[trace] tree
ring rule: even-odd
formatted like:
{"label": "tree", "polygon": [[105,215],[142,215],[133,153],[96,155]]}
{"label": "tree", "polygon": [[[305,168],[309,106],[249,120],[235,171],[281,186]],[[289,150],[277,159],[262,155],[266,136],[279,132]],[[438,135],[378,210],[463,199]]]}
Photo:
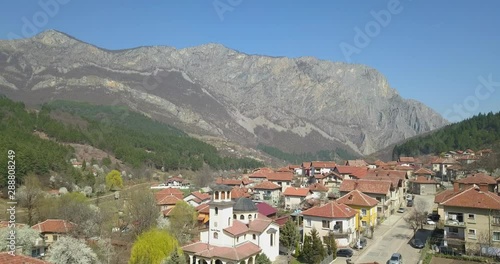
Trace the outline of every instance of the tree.
{"label": "tree", "polygon": [[106,179],[106,185],[109,190],[113,190],[117,188],[123,188],[123,180],[120,172],[116,170],[113,170],[107,174]]}
{"label": "tree", "polygon": [[324,247],[320,237],[316,229],[313,228],[310,233],[311,237],[312,247],[314,253],[312,259],[314,264],[315,263],[320,263],[326,256],[325,248]]}
{"label": "tree", "polygon": [[144,192],[145,191],[136,190],[131,192],[129,200],[127,198],[126,210],[127,210],[129,219],[128,220],[134,224],[134,229],[133,231],[136,236],[149,229],[155,225],[157,218],[159,214],[159,210],[156,204],[155,198],[152,192],[148,191]]}
{"label": "tree", "polygon": [[[16,246],[22,246],[23,250],[22,254],[26,255],[31,256],[31,250],[36,243],[37,240],[42,240],[40,233],[36,230],[29,227],[16,227],[15,230]],[[6,239],[9,237],[9,234],[12,229],[5,227],[7,228],[0,228],[0,239],[0,251],[8,251],[13,250],[9,246],[9,240]]]}
{"label": "tree", "polygon": [[28,225],[33,225],[36,221],[37,215],[35,215],[36,211],[37,211],[40,204],[40,201],[43,197],[43,192],[41,189],[41,184],[37,176],[33,174],[28,174],[24,179],[24,185],[19,188],[18,194],[18,198],[20,202],[21,206],[26,207],[28,216]]}
{"label": "tree", "polygon": [[162,264],[187,264],[186,258],[182,255],[184,254],[180,254],[178,249],[174,249],[173,251],[167,259],[162,262]]}
{"label": "tree", "polygon": [[[175,250],[179,248],[177,240],[171,235],[167,231],[154,228],[139,235],[132,248],[131,257],[128,264],[140,264],[145,263],[156,264],[160,264]],[[183,254],[180,251],[179,254]]]}
{"label": "tree", "polygon": [[172,210],[169,215],[169,225],[168,229],[172,235],[174,235],[180,243],[184,243],[188,242],[193,238],[196,225],[197,225],[197,213],[194,207],[182,200],[177,202],[175,206]]}
{"label": "tree", "polygon": [[64,264],[68,263],[79,264],[91,264],[99,262],[97,255],[93,252],[91,248],[84,243],[83,240],[76,239],[71,237],[61,237],[55,242],[50,246],[49,252],[49,256],[48,261],[55,264]]}
{"label": "tree", "polygon": [[268,257],[263,253],[259,254],[256,258],[256,264],[272,264],[272,263]]}
{"label": "tree", "polygon": [[419,201],[416,201],[412,209],[409,213],[404,219],[410,226],[413,230],[415,235],[418,229],[422,229],[424,224],[425,224],[428,216],[428,212],[427,211],[428,205],[425,201],[421,200],[417,200]]}
{"label": "tree", "polygon": [[333,233],[329,233],[329,234],[330,235],[326,236],[325,243],[327,247],[327,254],[329,255],[333,255],[334,260],[336,257],[337,248],[337,244]]}
{"label": "tree", "polygon": [[288,262],[292,261],[291,260],[291,254],[299,239],[299,232],[297,227],[296,222],[291,219],[290,218],[280,230],[280,241],[281,245],[288,249]]}
{"label": "tree", "polygon": [[311,238],[310,236],[306,234],[304,237],[303,247],[301,253],[300,257],[304,262],[309,263],[314,263],[313,256],[314,255]]}

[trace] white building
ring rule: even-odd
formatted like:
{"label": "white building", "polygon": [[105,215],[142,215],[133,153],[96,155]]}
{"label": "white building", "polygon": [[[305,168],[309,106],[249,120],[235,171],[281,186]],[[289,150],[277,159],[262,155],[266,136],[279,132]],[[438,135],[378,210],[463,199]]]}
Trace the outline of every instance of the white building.
{"label": "white building", "polygon": [[200,234],[201,241],[187,245],[182,248],[184,252],[189,256],[189,264],[206,264],[210,263],[221,264],[237,264],[241,263],[254,264],[258,254],[264,253],[271,261],[275,260],[279,253],[279,226],[270,219],[258,213],[257,208],[253,202],[247,198],[240,198],[235,201],[231,200],[231,186],[220,185],[213,188],[212,201],[208,203],[210,208],[209,210],[210,218],[208,229],[202,230]]}

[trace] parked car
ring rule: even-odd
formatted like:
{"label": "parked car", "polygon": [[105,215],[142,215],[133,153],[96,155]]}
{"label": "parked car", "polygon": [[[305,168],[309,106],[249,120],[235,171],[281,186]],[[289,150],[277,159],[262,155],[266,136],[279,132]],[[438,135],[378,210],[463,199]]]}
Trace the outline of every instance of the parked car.
{"label": "parked car", "polygon": [[404,213],[405,211],[405,209],[401,207],[396,211],[399,213]]}
{"label": "parked car", "polygon": [[367,243],[367,242],[366,238],[361,238],[359,242],[360,243],[356,243],[353,248],[358,249],[362,249],[366,247]]}
{"label": "parked car", "polygon": [[399,253],[393,253],[388,263],[389,264],[402,264],[403,260],[402,259],[402,255]]}
{"label": "parked car", "polygon": [[426,224],[429,225],[435,225],[436,224],[432,219],[428,218],[427,217]]}
{"label": "parked car", "polygon": [[340,249],[338,250],[337,251],[337,256],[342,257],[347,257],[349,258],[353,256],[354,252],[350,249]]}
{"label": "parked car", "polygon": [[419,239],[412,239],[410,243],[414,248],[416,248],[420,249],[424,248],[425,244]]}

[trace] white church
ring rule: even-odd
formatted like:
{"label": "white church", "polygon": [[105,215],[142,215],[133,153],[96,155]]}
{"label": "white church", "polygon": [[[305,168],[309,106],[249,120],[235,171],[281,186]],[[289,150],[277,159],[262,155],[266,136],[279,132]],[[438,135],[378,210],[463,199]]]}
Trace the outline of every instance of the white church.
{"label": "white church", "polygon": [[255,264],[255,260],[258,255],[263,253],[273,262],[279,254],[279,226],[271,219],[259,214],[256,206],[249,198],[240,198],[233,201],[231,198],[231,187],[224,185],[218,185],[212,188],[212,199],[209,203],[209,228],[201,231],[200,236],[201,241],[187,245],[182,248],[184,253],[188,255],[190,264],[238,264],[242,263],[249,264]]}

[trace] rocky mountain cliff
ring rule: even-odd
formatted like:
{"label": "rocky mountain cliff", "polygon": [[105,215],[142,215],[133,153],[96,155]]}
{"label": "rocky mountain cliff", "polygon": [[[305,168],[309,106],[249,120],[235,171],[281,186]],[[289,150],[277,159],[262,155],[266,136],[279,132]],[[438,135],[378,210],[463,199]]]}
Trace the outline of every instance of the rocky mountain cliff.
{"label": "rocky mountain cliff", "polygon": [[409,137],[435,129],[447,124],[446,120],[431,109],[416,101],[403,99],[389,84],[385,77],[377,71],[367,66],[324,61],[309,57],[294,58],[248,55],[217,44],[211,44],[182,49],[161,46],[143,47],[125,50],[105,50],[80,41],[60,32],[49,30],[29,39],[0,41],[0,91],[11,98],[24,101],[29,104],[36,104],[55,99],[65,99],[83,101],[99,104],[123,104],[154,118],[167,122],[193,134],[214,136],[237,142],[247,146],[262,144],[276,147],[284,151],[300,153],[324,149],[343,148],[352,153],[367,154]]}

